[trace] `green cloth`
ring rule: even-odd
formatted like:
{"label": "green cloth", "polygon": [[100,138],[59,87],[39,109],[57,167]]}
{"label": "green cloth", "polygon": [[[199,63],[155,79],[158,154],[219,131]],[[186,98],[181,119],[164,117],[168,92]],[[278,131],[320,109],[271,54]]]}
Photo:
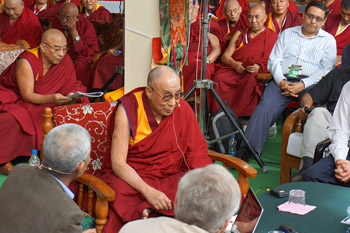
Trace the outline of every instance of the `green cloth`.
{"label": "green cloth", "polygon": [[267,233],[268,231],[278,229],[280,224],[287,224],[298,232],[303,233],[345,233],[347,225],[342,224],[339,222],[347,216],[347,207],[350,206],[350,189],[346,187],[314,182],[298,182],[296,183],[289,183],[278,186],[280,188],[289,192],[292,189],[301,189],[305,191],[305,204],[316,206],[316,209],[304,215],[300,215],[278,211],[277,207],[282,204],[288,201],[288,197],[280,198],[273,196],[267,192],[259,196],[258,198],[264,209],[263,214],[257,227],[255,233]]}
{"label": "green cloth", "polygon": [[82,210],[83,214],[83,220],[81,225],[82,225],[83,232],[84,231],[88,229],[95,228],[95,219],[83,211]]}

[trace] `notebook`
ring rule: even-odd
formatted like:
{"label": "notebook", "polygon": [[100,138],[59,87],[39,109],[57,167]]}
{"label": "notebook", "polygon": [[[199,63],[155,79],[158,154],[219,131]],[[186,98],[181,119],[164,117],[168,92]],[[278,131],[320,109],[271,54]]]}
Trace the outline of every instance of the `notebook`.
{"label": "notebook", "polygon": [[250,188],[245,198],[237,215],[233,216],[229,225],[226,229],[225,233],[254,233],[263,212],[263,208],[259,201],[254,193],[251,188]]}

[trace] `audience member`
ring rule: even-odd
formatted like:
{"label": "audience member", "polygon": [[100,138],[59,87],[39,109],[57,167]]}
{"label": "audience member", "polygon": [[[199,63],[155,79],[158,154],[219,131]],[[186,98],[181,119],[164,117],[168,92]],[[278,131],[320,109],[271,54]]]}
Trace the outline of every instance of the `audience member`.
{"label": "audience member", "polygon": [[[26,164],[17,165],[5,181],[0,190],[0,200],[2,200],[0,207],[0,224],[2,232],[60,232],[81,233],[82,229],[81,225],[83,217],[82,212],[77,205],[73,202],[74,195],[67,187],[72,181],[82,175],[90,161],[91,139],[90,135],[83,127],[72,124],[66,124],[54,128],[49,132],[44,141],[43,146],[43,164],[38,167],[32,167]],[[86,233],[96,233],[96,229],[90,229],[83,232]]]}
{"label": "audience member", "polygon": [[350,67],[350,44],[346,45],[342,53],[341,66],[341,68],[345,68]]}
{"label": "audience member", "polygon": [[61,7],[58,18],[54,18],[52,23],[52,27],[58,29],[64,33],[67,39],[68,47],[69,48],[68,53],[72,59],[74,64],[77,78],[77,80],[80,80],[85,87],[89,90],[91,88],[90,71],[91,65],[93,61],[93,55],[99,51],[98,42],[95,30],[91,22],[83,17],[80,17],[79,14],[78,7],[72,3],[67,3]]}
{"label": "audience member", "polygon": [[[202,31],[201,33],[202,24],[201,20],[198,20],[198,12],[199,8],[197,0],[193,6],[193,1],[189,1],[189,16],[191,20],[191,28],[189,44],[188,51],[188,65],[184,65],[183,70],[183,84],[184,92],[188,92],[193,85],[193,81],[201,79],[201,57]],[[220,42],[219,38],[222,38],[220,28],[216,21],[212,20],[211,19],[210,24],[208,39],[207,58],[206,79],[210,79],[212,75],[215,71],[215,67],[213,63],[215,62],[217,58],[221,55],[221,51]]]}
{"label": "audience member", "polygon": [[221,32],[224,37],[225,38],[219,38],[221,39],[220,43],[224,43],[226,45],[221,47],[223,48],[227,47],[226,46],[230,41],[233,35],[239,30],[245,30],[249,25],[246,14],[242,13],[242,9],[239,4],[237,0],[227,0],[224,5],[224,13],[227,17],[217,22],[221,28]]}
{"label": "audience member", "polygon": [[323,1],[328,9],[329,9],[329,14],[339,14],[341,11],[341,1],[343,0],[323,0]]}
{"label": "audience member", "polygon": [[[249,29],[237,31],[232,38],[229,45],[223,54],[221,60],[226,65],[219,65],[218,69],[213,76],[213,81],[218,84],[214,86],[221,99],[227,103],[227,105],[232,107],[237,116],[250,116],[258,103],[262,93],[263,83],[257,80],[256,76],[258,72],[268,72],[267,67],[267,62],[271,51],[278,37],[271,29],[264,27],[266,19],[265,9],[259,5],[254,5],[248,12]],[[210,101],[211,111],[214,114],[220,107],[216,101]]]}
{"label": "audience member", "polygon": [[[31,49],[22,53],[15,62],[0,75],[1,82],[0,87],[0,138],[1,136],[0,144],[2,151],[0,158],[1,165],[10,161],[19,156],[25,155],[30,157],[32,149],[39,149],[42,141],[42,112],[45,106],[52,106],[65,104],[71,101],[71,98],[67,97],[77,91],[86,91],[79,81],[77,82],[72,61],[66,53],[67,49],[67,43],[63,34],[59,31],[55,29],[49,29],[43,34],[42,41],[39,47]],[[7,170],[5,166],[0,167],[0,172],[8,173],[11,166],[8,164]],[[89,100],[83,99],[81,101],[86,102]]]}
{"label": "audience member", "polygon": [[[259,4],[265,8],[266,14],[268,14],[272,11],[271,6],[271,0],[263,0],[262,2],[261,0]],[[288,10],[290,10],[292,12],[300,14],[299,12],[299,8],[292,2],[294,1],[288,0]]]}
{"label": "audience member", "polygon": [[342,54],[343,50],[348,43],[349,45],[350,39],[350,28],[348,27],[350,24],[350,0],[342,0],[341,6],[341,10],[340,14],[335,14],[329,15],[326,23],[324,29],[326,31],[335,37],[337,45],[337,60],[336,65],[340,65],[342,61]]}
{"label": "audience member", "polygon": [[[219,21],[226,18],[225,11],[224,13],[225,4],[227,0],[222,0],[217,6],[215,11],[215,15]],[[248,1],[246,0],[237,0],[243,12],[247,12],[250,8],[250,5]]]}
{"label": "audience member", "polygon": [[288,28],[296,26],[302,25],[303,23],[301,16],[299,14],[292,11],[288,9],[289,4],[289,0],[270,0],[270,6],[272,11],[268,13],[268,18],[265,24],[267,27],[274,31],[279,35],[280,35],[282,31]]}
{"label": "audience member", "polygon": [[80,5],[80,12],[81,16],[86,18],[91,21],[111,21],[111,16],[109,11],[104,7],[97,3],[97,0],[82,0],[82,5]]}
{"label": "audience member", "polygon": [[105,177],[100,177],[116,191],[115,201],[110,205],[109,220],[104,229],[106,233],[118,231],[124,223],[151,215],[163,215],[174,216],[173,207],[178,181],[188,170],[205,166],[212,163],[208,155],[207,146],[191,107],[180,97],[184,96],[181,91],[180,80],[174,70],[166,66],[159,66],[150,71],[147,82],[148,87],[136,89],[119,99],[119,106],[116,111],[115,125],[113,134],[111,154],[112,170],[106,172]]}
{"label": "audience member", "polygon": [[59,13],[59,6],[57,5],[52,4],[46,0],[34,0],[34,3],[30,6],[29,7],[30,10],[34,12],[35,16],[36,14],[38,18],[52,19],[53,17],[57,17]]}
{"label": "audience member", "polygon": [[3,7],[4,11],[0,15],[0,40],[5,43],[10,44],[15,44],[19,40],[25,40],[29,44],[31,48],[38,46],[43,32],[42,31],[40,23],[38,19],[34,13],[24,6],[22,0],[5,0]]}
{"label": "audience member", "polygon": [[[327,129],[331,121],[334,110],[342,89],[345,84],[350,80],[350,68],[338,68],[333,70],[323,78],[307,93],[301,98],[300,104],[299,117],[303,120],[307,120],[304,126],[302,143],[301,144],[301,155],[303,162],[302,168],[293,179],[293,181],[299,181],[303,178],[301,176],[304,171],[313,164],[313,161],[316,145],[323,140],[327,138]],[[317,107],[313,109],[309,115],[304,109],[305,106],[311,107],[313,104],[317,104]]]}
{"label": "audience member", "polygon": [[349,186],[350,174],[350,159],[348,143],[350,135],[350,124],[349,122],[350,102],[349,98],[350,94],[350,84],[349,82],[344,85],[336,106],[334,112],[328,131],[328,135],[331,140],[331,144],[329,147],[331,155],[320,160],[304,172],[302,176],[304,181],[310,181],[327,183],[345,186]]}
{"label": "audience member", "polygon": [[[265,89],[261,99],[258,105],[255,109],[249,121],[245,134],[250,143],[257,154],[261,154],[270,127],[274,124],[289,102],[300,99],[306,91],[307,91],[335,66],[336,58],[336,43],[333,36],[321,29],[324,24],[328,14],[328,9],[323,2],[314,1],[309,3],[306,7],[303,18],[303,25],[287,29],[282,32],[275,45],[270,55],[268,63],[268,70],[273,74],[273,79]],[[237,153],[237,157],[249,160],[250,152],[244,142]]]}
{"label": "audience member", "polygon": [[201,233],[210,232],[223,233],[228,225],[231,216],[238,210],[241,197],[239,187],[237,182],[231,174],[224,167],[214,164],[203,168],[199,168],[188,172],[180,180],[174,206],[175,212],[175,218],[163,217],[134,221],[126,224],[119,233],[132,233],[136,232],[155,233],[171,232],[176,233],[190,232],[195,233]]}

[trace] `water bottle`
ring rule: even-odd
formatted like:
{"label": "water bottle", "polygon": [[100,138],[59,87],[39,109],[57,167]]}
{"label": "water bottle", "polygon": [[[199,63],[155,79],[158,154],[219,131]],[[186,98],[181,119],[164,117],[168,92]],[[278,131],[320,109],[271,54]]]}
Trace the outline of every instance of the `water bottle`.
{"label": "water bottle", "polygon": [[32,154],[29,160],[29,165],[36,167],[38,167],[40,164],[40,160],[37,154],[38,154],[38,151],[35,149],[33,149],[32,152]]}
{"label": "water bottle", "polygon": [[229,140],[228,154],[234,156],[236,155],[237,142],[235,136],[237,135],[233,134]]}

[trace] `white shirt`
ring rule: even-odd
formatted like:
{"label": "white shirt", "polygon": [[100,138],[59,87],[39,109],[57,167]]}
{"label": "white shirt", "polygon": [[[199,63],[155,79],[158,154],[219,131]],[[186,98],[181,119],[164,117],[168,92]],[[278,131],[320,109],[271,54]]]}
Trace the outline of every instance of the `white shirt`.
{"label": "white shirt", "polygon": [[339,159],[346,160],[349,148],[348,147],[348,143],[350,135],[350,81],[344,85],[336,106],[331,123],[328,130],[328,135],[331,140],[330,151],[333,156],[335,161]]}
{"label": "white shirt", "polygon": [[308,37],[304,36],[302,32],[302,26],[298,26],[290,28],[284,30],[279,37],[272,50],[267,65],[268,69],[272,74],[277,85],[279,85],[280,81],[284,80],[287,78],[283,75],[288,73],[288,67],[292,64],[302,65],[302,75],[306,75],[310,77],[302,79],[306,88],[317,83],[322,77],[335,67],[336,61],[336,54],[337,50],[336,46],[336,42],[333,36],[321,29],[319,31],[316,36]]}

